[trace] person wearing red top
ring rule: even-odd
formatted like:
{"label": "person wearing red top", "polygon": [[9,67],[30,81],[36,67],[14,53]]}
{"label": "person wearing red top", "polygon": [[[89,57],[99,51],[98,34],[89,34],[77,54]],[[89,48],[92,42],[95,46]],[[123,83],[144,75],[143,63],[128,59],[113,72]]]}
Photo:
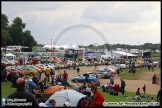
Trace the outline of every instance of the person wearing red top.
{"label": "person wearing red top", "polygon": [[82,103],[82,107],[89,107],[89,101],[88,97],[85,97],[84,101]]}
{"label": "person wearing red top", "polygon": [[92,91],[94,94],[94,99],[91,105],[89,106],[92,107],[103,107],[104,97],[101,93],[97,91],[96,87],[94,87],[93,86]]}
{"label": "person wearing red top", "polygon": [[119,91],[119,87],[116,83],[113,88],[114,91]]}
{"label": "person wearing red top", "polygon": [[63,76],[66,81],[67,81],[68,75],[65,69],[64,72]]}

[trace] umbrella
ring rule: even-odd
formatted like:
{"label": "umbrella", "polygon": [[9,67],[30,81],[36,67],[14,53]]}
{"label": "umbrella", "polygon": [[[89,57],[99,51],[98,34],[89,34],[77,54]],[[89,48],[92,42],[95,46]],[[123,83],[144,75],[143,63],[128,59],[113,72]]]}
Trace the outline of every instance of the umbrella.
{"label": "umbrella", "polygon": [[44,93],[41,98],[41,102],[46,102],[49,97],[54,93],[59,91],[64,90],[64,86],[56,85],[55,86],[51,86],[47,88],[44,92]]}
{"label": "umbrella", "polygon": [[55,92],[60,91],[64,89],[64,86],[56,85],[55,86],[51,86],[44,91],[44,94],[50,94]]}
{"label": "umbrella", "polygon": [[74,90],[63,90],[59,92],[56,92],[53,94],[51,96],[45,103],[45,104],[48,103],[50,98],[54,98],[56,101],[56,106],[62,106],[65,102],[69,102],[70,104],[70,106],[75,107],[77,107],[78,103],[80,100],[81,99],[84,97],[86,97],[86,95],[84,95]]}

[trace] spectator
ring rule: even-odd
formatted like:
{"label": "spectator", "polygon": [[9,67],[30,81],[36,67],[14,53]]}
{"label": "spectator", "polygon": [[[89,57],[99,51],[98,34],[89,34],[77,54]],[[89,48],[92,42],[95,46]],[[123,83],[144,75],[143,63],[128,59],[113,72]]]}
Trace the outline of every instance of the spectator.
{"label": "spectator", "polygon": [[63,105],[63,107],[70,107],[70,103],[69,102],[65,102]]}
{"label": "spectator", "polygon": [[154,97],[151,97],[150,101],[148,102],[154,102]]}
{"label": "spectator", "polygon": [[68,75],[65,69],[64,72],[63,76],[65,81],[67,81]]}
{"label": "spectator", "polygon": [[34,91],[33,91],[36,86],[36,84],[31,80],[33,79],[28,79],[27,83],[28,81],[28,89],[30,93],[34,93]]}
{"label": "spectator", "polygon": [[54,98],[50,98],[48,103],[46,104],[45,105],[49,107],[55,107],[56,103],[56,100]]}
{"label": "spectator", "polygon": [[46,103],[39,103],[39,107],[48,107],[44,104]]}
{"label": "spectator", "polygon": [[144,85],[143,90],[145,96],[146,93],[146,85]]}
{"label": "spectator", "polygon": [[135,76],[136,70],[136,68],[134,67],[132,67],[132,72],[133,76]]}
{"label": "spectator", "polygon": [[136,94],[135,98],[135,102],[142,102],[142,100],[140,96],[140,94]]}
{"label": "spectator", "polygon": [[15,87],[16,85],[16,80],[19,78],[18,73],[13,73],[13,77],[12,75],[11,80],[12,84],[11,87]]}
{"label": "spectator", "polygon": [[154,67],[155,65],[152,61],[151,65],[152,73],[154,71]]}
{"label": "spectator", "polygon": [[124,96],[125,89],[125,85],[126,87],[125,81],[123,79],[119,79],[121,80],[121,91]]}
{"label": "spectator", "polygon": [[52,78],[52,75],[55,75],[54,69],[51,69],[50,75],[51,75]]}
{"label": "spectator", "polygon": [[157,96],[157,100],[160,104],[161,107],[161,88],[158,92]]}
{"label": "spectator", "polygon": [[101,93],[97,91],[96,87],[94,87],[93,86],[92,91],[94,95],[94,99],[90,106],[91,107],[103,107],[104,97]]}
{"label": "spectator", "polygon": [[88,97],[90,97],[91,93],[91,91],[89,86],[87,86],[85,92]]}
{"label": "spectator", "polygon": [[110,82],[113,86],[114,84],[114,76],[111,76],[110,78]]}
{"label": "spectator", "polygon": [[50,78],[49,80],[50,73],[50,69],[51,68],[47,67],[45,73],[47,80],[48,84],[49,82]]}
{"label": "spectator", "polygon": [[81,68],[77,67],[77,73],[79,74],[80,69]]}
{"label": "spectator", "polygon": [[96,61],[94,65],[95,65],[94,71],[96,71],[97,65]]}
{"label": "spectator", "polygon": [[150,71],[151,63],[148,63],[148,71]]}
{"label": "spectator", "polygon": [[85,97],[84,101],[82,103],[82,107],[87,107],[88,108],[89,106],[89,98],[87,97]]}
{"label": "spectator", "polygon": [[87,84],[85,80],[83,83],[84,88],[85,87],[87,87]]}
{"label": "spectator", "polygon": [[79,86],[78,82],[75,86],[74,90],[78,91],[79,93]]}
{"label": "spectator", "polygon": [[[17,78],[16,84],[17,90],[13,93],[10,94],[6,99],[6,100],[9,99],[13,99],[14,101],[15,97],[17,99],[26,100],[23,102],[27,103],[31,103],[29,105],[33,107],[39,107],[39,106],[35,97],[31,94],[25,91],[26,87],[26,84],[24,79],[20,78],[18,80]],[[11,106],[10,101],[6,101],[5,104],[6,102],[6,106]],[[20,103],[23,101],[16,101],[14,102],[13,100],[13,103]],[[19,106],[16,104],[14,104],[14,106]],[[12,105],[13,107],[13,104]]]}
{"label": "spectator", "polygon": [[120,71],[118,67],[116,71],[117,73],[117,77],[119,77],[119,71]]}
{"label": "spectator", "polygon": [[155,84],[155,82],[154,82],[157,77],[156,78],[156,74],[155,73],[152,79],[152,84]]}
{"label": "spectator", "polygon": [[138,93],[140,96],[140,88],[138,88],[136,92],[136,96]]}

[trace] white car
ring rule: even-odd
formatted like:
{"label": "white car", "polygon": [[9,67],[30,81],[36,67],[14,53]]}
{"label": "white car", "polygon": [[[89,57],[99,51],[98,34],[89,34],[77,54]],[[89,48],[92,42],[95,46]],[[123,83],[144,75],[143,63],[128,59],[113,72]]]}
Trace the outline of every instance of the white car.
{"label": "white car", "polygon": [[55,69],[55,67],[49,64],[45,64],[46,69],[48,67],[51,69]]}
{"label": "white car", "polygon": [[7,59],[3,60],[3,61],[8,63],[10,65],[15,65],[15,63],[14,62]]}

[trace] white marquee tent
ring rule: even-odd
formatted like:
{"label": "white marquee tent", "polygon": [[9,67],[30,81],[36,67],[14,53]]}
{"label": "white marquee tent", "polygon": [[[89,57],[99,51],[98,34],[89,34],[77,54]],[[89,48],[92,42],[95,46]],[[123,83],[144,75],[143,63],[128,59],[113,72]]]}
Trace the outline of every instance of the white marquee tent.
{"label": "white marquee tent", "polygon": [[112,52],[109,50],[105,51],[105,53],[106,53],[108,57],[110,57],[115,58],[113,57],[117,58],[124,57],[129,57],[127,58],[132,57],[137,57],[137,55],[132,54],[121,51],[112,51]]}

